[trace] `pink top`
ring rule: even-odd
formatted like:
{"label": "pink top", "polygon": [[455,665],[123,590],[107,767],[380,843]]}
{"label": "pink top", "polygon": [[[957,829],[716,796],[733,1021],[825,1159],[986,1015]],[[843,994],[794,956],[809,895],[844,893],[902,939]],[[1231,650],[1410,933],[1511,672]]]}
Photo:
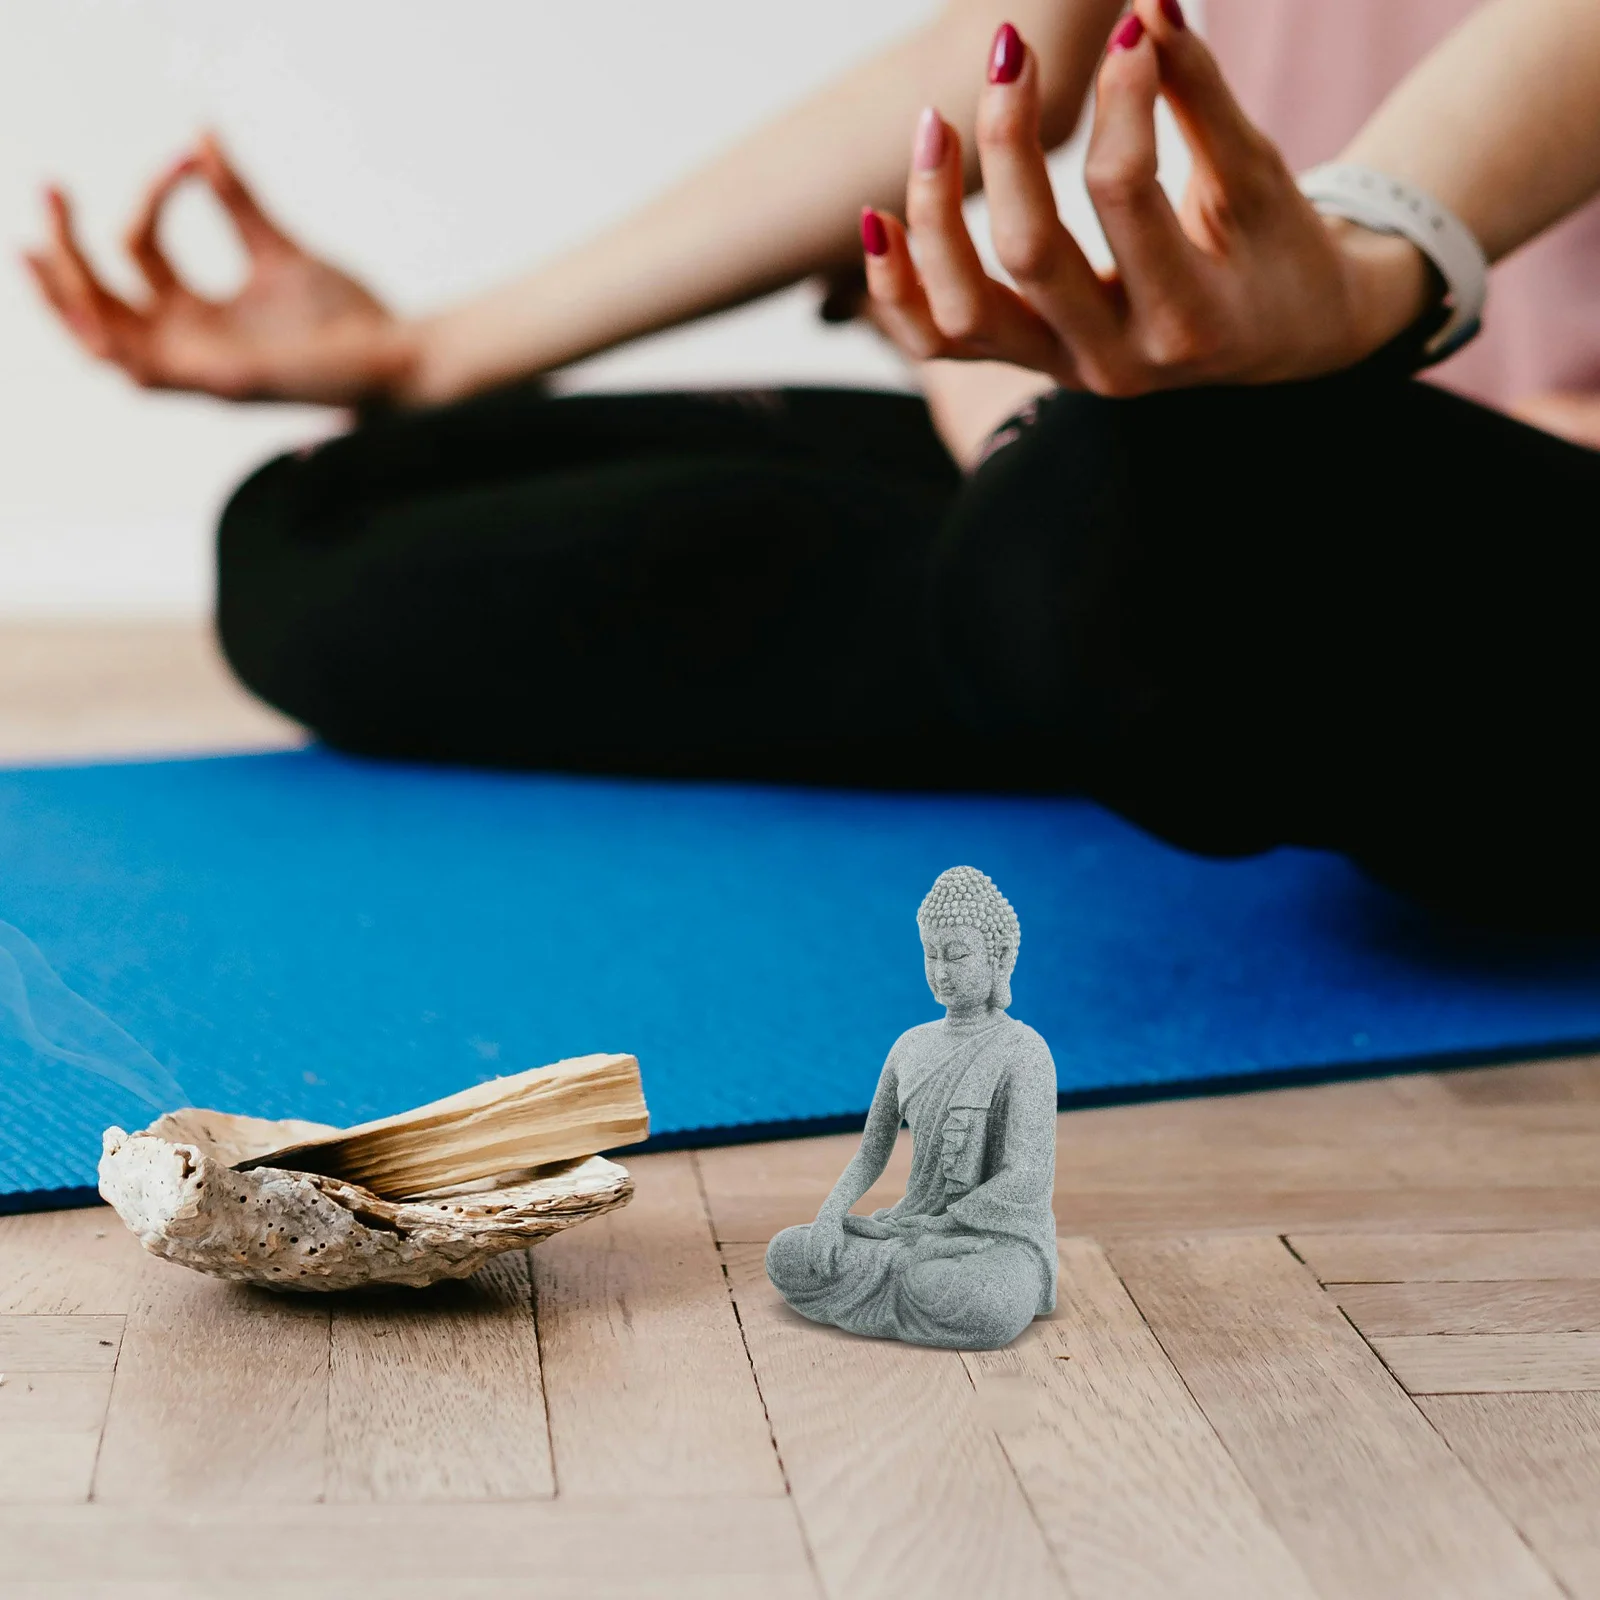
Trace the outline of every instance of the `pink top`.
{"label": "pink top", "polygon": [[[1205,0],[1206,32],[1244,108],[1279,145],[1296,171],[1333,158],[1411,67],[1477,6],[1479,0]],[[1468,347],[1428,374],[1444,385],[1491,404],[1504,405],[1546,389],[1600,389],[1600,201],[1593,202],[1494,268],[1482,333]]]}

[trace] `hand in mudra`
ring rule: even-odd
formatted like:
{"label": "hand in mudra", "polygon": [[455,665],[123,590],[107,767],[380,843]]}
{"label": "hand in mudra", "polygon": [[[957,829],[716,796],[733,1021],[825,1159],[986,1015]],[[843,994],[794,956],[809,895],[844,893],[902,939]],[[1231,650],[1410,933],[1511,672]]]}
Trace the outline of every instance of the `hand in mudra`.
{"label": "hand in mudra", "polygon": [[[1099,276],[1059,217],[1039,137],[1038,70],[1033,56],[1009,24],[997,35],[977,125],[978,152],[996,254],[1017,288],[988,277],[962,218],[962,163],[957,132],[930,112],[919,128],[906,205],[915,261],[904,228],[893,218],[866,211],[862,229],[873,320],[912,359],[998,360],[1048,374],[1064,386],[1117,396],[1204,382],[1261,382],[1308,376],[1354,363],[1400,331],[1425,309],[1432,282],[1422,256],[1406,242],[1323,220],[1300,193],[1280,154],[1241,112],[1207,47],[1185,26],[1175,0],[1140,0],[1114,31],[1098,80],[1085,180],[1116,263],[1112,275]],[[1181,209],[1175,211],[1157,181],[1155,110],[1158,94],[1167,97],[1193,155],[1193,170]]]}
{"label": "hand in mudra", "polygon": [[807,1237],[806,1251],[807,1261],[812,1271],[822,1276],[829,1276],[838,1270],[843,1255],[845,1230],[843,1219],[836,1216],[825,1218],[819,1216],[817,1223]]}
{"label": "hand in mudra", "polygon": [[[143,387],[203,392],[229,399],[275,399],[350,404],[383,392],[393,384],[404,359],[398,320],[372,293],[350,276],[311,255],[265,212],[211,136],[204,137],[150,186],[125,237],[126,248],[144,280],[148,295],[135,305],[104,286],[76,239],[70,204],[61,190],[46,191],[49,243],[23,257],[38,287],[83,348],[121,369]],[[173,192],[191,176],[205,182],[230,218],[248,255],[248,273],[241,290],[226,300],[211,300],[190,289],[168,258],[158,238],[162,213]]]}
{"label": "hand in mudra", "polygon": [[957,1258],[981,1252],[993,1242],[988,1238],[969,1234],[957,1235],[935,1231],[921,1233],[911,1243],[910,1248],[913,1261],[927,1261]]}
{"label": "hand in mudra", "polygon": [[900,1238],[915,1259],[924,1260],[955,1257],[972,1253],[985,1247],[989,1239],[969,1233],[952,1217],[946,1213],[918,1220],[914,1226],[900,1225],[871,1216],[847,1215],[843,1220],[843,1231],[861,1237],[881,1240]]}

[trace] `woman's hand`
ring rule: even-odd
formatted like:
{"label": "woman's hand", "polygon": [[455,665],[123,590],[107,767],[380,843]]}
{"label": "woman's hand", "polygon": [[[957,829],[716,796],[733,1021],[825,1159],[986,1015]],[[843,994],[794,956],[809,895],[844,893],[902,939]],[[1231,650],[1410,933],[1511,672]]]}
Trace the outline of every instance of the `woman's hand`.
{"label": "woman's hand", "polygon": [[[271,399],[351,404],[390,392],[400,382],[409,361],[407,334],[397,318],[359,282],[308,253],[266,214],[212,137],[206,136],[151,184],[126,235],[126,247],[148,288],[148,297],[135,306],[104,287],[75,237],[70,205],[59,189],[46,192],[50,242],[23,257],[41,292],[86,351],[120,368],[143,387],[195,391],[230,399]],[[239,293],[224,302],[205,299],[186,285],[161,248],[158,231],[164,206],[179,185],[193,175],[206,183],[231,219],[248,255],[249,273]]]}
{"label": "woman's hand", "polygon": [[[962,218],[961,154],[956,133],[931,109],[919,125],[906,204],[915,261],[899,221],[868,210],[862,228],[874,321],[912,359],[999,360],[1045,373],[1062,385],[1117,396],[1209,382],[1267,382],[1314,375],[1353,364],[1401,331],[1427,309],[1433,271],[1412,244],[1338,222],[1325,222],[1304,199],[1276,148],[1243,116],[1207,47],[1185,26],[1176,0],[1139,0],[1118,24],[1100,71],[1085,180],[1117,265],[1111,277],[1098,276],[1058,216],[1040,137],[1036,60],[1009,24],[997,34],[976,132],[996,254],[1017,285],[1014,290],[986,275]],[[1155,103],[1165,94],[1193,154],[1193,172],[1179,213],[1156,182]]]}

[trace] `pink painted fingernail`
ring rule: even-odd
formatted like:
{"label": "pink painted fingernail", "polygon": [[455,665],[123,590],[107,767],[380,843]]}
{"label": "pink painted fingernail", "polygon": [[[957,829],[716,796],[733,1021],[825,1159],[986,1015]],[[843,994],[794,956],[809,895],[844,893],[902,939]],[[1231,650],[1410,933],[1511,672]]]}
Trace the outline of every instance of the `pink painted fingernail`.
{"label": "pink painted fingernail", "polygon": [[947,146],[946,127],[940,114],[932,107],[927,107],[920,115],[914,144],[913,163],[917,170],[927,172],[937,170],[943,163]]}
{"label": "pink painted fingernail", "polygon": [[872,207],[863,207],[860,220],[860,228],[862,245],[866,253],[873,256],[882,256],[887,253],[889,246],[888,233],[881,218]]}
{"label": "pink painted fingernail", "polygon": [[1167,22],[1175,29],[1182,30],[1186,28],[1186,19],[1179,0],[1159,0],[1161,10]]}
{"label": "pink painted fingernail", "polygon": [[1020,35],[1012,23],[1006,22],[998,30],[993,41],[988,74],[990,84],[1010,84],[1021,75],[1025,61],[1026,50]]}
{"label": "pink painted fingernail", "polygon": [[1138,44],[1144,35],[1144,26],[1138,15],[1129,13],[1112,32],[1108,47],[1108,53],[1132,48]]}

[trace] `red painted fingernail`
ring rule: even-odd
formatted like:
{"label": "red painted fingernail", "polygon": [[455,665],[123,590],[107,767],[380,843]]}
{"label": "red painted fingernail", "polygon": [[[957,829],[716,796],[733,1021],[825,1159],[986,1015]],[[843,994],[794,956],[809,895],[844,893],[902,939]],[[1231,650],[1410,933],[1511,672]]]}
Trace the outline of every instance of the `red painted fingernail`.
{"label": "red painted fingernail", "polygon": [[1138,15],[1130,13],[1120,22],[1111,35],[1107,51],[1115,51],[1133,48],[1139,43],[1144,34],[1144,26]]}
{"label": "red painted fingernail", "polygon": [[872,207],[863,207],[860,220],[860,228],[862,245],[867,254],[874,256],[882,256],[887,253],[889,246],[888,234],[883,221]]}
{"label": "red painted fingernail", "polygon": [[1020,35],[1010,22],[1001,25],[994,38],[989,66],[988,80],[993,84],[1010,84],[1021,75],[1025,60],[1026,50]]}
{"label": "red painted fingernail", "polygon": [[1180,30],[1186,28],[1186,19],[1179,0],[1160,0],[1160,8],[1167,22],[1174,28]]}

